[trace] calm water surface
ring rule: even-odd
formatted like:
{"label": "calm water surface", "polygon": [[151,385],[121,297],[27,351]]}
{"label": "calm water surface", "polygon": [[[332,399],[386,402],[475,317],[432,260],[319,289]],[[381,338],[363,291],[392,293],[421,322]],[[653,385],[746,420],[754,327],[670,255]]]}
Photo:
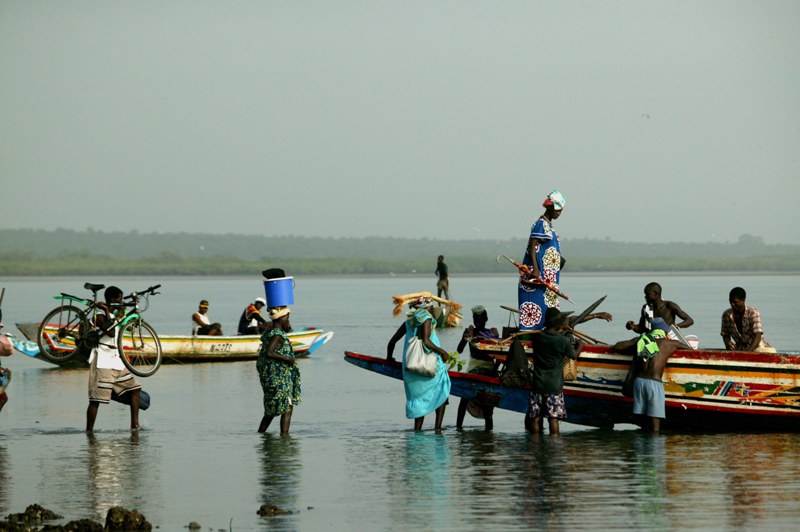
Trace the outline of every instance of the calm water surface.
{"label": "calm water surface", "polygon": [[[413,528],[466,530],[552,528],[775,528],[800,524],[800,434],[667,434],[649,437],[626,426],[603,432],[564,423],[561,437],[532,437],[523,432],[521,415],[497,410],[494,433],[483,433],[481,420],[468,419],[464,433],[454,431],[456,397],[446,413],[444,434],[410,432],[411,421],[404,418],[403,383],[352,367],[341,359],[345,349],[381,356],[400,319],[391,316],[391,295],[433,288],[434,276],[426,277],[348,278],[298,278],[293,326],[315,326],[336,332],[332,341],[300,364],[303,381],[303,402],[295,411],[290,437],[277,436],[277,420],[265,436],[255,432],[261,413],[261,393],[253,362],[163,366],[154,377],[140,380],[152,397],[152,407],[140,416],[146,430],[129,432],[127,407],[116,404],[101,407],[94,436],[84,435],[87,371],[59,369],[17,354],[1,361],[14,372],[9,401],[0,416],[0,515],[21,511],[35,501],[71,520],[85,517],[102,521],[111,505],[136,508],[162,530],[180,530],[192,520],[207,529],[397,530]],[[607,293],[602,309],[615,314],[614,323],[587,323],[584,332],[609,342],[628,337],[624,321],[638,318],[643,286],[653,279],[662,283],[665,298],[675,300],[696,319],[691,330],[705,346],[720,347],[719,319],[732,285],[748,289],[748,302],[761,310],[767,339],[779,348],[796,350],[796,319],[800,288],[799,276],[576,276],[563,279],[563,288],[582,308]],[[146,316],[161,333],[188,333],[189,317],[201,297],[211,300],[210,317],[232,332],[244,305],[262,293],[259,279],[198,278],[14,279],[0,279],[7,292],[3,307],[6,330],[15,333],[14,322],[36,320],[55,304],[50,295],[63,291],[81,295],[84,280],[120,285],[126,292],[161,282],[164,293],[153,298]],[[499,305],[517,306],[514,277],[459,277],[452,280],[452,296],[467,308],[479,303],[488,307],[491,324],[500,327],[509,319]],[[294,511],[290,516],[262,518],[255,513],[266,502]],[[444,347],[453,351],[461,331],[442,331]]]}

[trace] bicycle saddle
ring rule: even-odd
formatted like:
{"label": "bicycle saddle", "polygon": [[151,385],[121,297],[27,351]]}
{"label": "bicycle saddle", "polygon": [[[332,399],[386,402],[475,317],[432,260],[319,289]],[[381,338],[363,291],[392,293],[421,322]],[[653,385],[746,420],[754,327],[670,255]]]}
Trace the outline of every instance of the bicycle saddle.
{"label": "bicycle saddle", "polygon": [[96,284],[88,283],[88,282],[84,284],[84,288],[91,291],[96,294],[99,290],[102,290],[106,286],[102,284]]}

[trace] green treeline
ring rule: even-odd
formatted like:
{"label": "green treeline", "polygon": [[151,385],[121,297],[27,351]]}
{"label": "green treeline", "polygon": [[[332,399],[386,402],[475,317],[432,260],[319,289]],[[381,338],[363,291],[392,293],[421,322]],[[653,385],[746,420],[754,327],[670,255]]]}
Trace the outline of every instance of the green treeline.
{"label": "green treeline", "polygon": [[[495,259],[500,252],[520,260],[525,242],[519,239],[450,241],[444,240],[384,238],[314,238],[289,236],[275,237],[246,235],[158,234],[59,230],[52,231],[30,230],[0,230],[0,276],[106,275],[250,275],[270,267],[280,267],[295,274],[386,274],[433,273],[437,254],[443,254],[452,274],[511,273],[514,267],[504,260],[498,264]],[[567,269],[573,272],[680,271],[800,272],[800,246],[768,245],[759,237],[744,235],[735,243],[688,244],[684,243],[646,244],[584,239],[562,240],[562,250],[567,260]]]}

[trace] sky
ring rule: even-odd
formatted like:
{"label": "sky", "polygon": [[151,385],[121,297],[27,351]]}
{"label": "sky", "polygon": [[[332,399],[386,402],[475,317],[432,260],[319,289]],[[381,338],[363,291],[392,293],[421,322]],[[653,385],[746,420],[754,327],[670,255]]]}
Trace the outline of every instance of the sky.
{"label": "sky", "polygon": [[558,188],[567,202],[555,228],[562,239],[593,238],[632,242],[736,242],[743,233],[762,237],[766,243],[800,244],[800,1],[784,1],[364,1],[62,1],[0,1],[0,227],[150,232],[454,239],[525,239],[547,193]]}

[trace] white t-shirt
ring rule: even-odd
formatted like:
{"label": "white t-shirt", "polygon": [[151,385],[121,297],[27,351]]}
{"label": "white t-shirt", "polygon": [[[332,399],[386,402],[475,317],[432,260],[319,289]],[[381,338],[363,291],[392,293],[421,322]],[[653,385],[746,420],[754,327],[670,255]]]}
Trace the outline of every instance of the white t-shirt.
{"label": "white t-shirt", "polygon": [[100,340],[99,346],[93,349],[89,358],[90,365],[97,356],[96,368],[100,369],[104,369],[127,370],[119,355],[116,345],[116,328],[110,331],[111,335],[104,334]]}

